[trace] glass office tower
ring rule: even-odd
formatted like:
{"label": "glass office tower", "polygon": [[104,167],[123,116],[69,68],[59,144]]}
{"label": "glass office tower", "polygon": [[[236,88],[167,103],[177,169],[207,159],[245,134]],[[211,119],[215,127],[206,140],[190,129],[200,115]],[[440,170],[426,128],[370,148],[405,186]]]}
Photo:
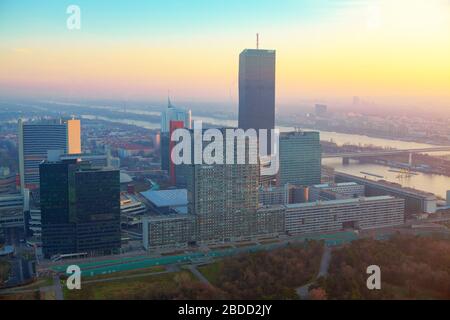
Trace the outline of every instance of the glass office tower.
{"label": "glass office tower", "polygon": [[297,185],[310,185],[319,184],[321,181],[321,149],[319,132],[302,132],[294,132],[284,133],[280,135],[280,155],[279,184],[283,186],[287,183]]}
{"label": "glass office tower", "polygon": [[40,196],[41,208],[43,252],[47,258],[57,254],[76,253],[86,253],[94,255],[113,253],[120,249],[120,176],[118,170],[100,169],[93,169],[88,162],[82,162],[76,159],[52,162],[46,161],[40,165]]}

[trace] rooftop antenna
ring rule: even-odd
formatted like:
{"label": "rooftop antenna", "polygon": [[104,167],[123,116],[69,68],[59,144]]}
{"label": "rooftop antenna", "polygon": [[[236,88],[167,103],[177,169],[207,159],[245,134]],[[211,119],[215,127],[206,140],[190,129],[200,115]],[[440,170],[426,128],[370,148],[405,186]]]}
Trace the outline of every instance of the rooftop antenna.
{"label": "rooftop antenna", "polygon": [[168,91],[168,107],[171,108],[172,106],[170,98],[170,88]]}
{"label": "rooftop antenna", "polygon": [[259,49],[259,33],[257,33],[256,36],[256,48]]}

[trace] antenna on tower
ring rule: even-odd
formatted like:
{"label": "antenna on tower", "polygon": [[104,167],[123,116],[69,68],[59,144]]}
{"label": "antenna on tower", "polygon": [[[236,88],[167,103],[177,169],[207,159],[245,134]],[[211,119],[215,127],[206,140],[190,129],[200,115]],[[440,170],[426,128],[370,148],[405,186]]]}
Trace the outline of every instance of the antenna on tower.
{"label": "antenna on tower", "polygon": [[170,98],[170,89],[168,89],[167,97],[168,103],[168,108],[171,108],[172,106]]}
{"label": "antenna on tower", "polygon": [[256,36],[256,48],[259,49],[259,33],[257,33]]}

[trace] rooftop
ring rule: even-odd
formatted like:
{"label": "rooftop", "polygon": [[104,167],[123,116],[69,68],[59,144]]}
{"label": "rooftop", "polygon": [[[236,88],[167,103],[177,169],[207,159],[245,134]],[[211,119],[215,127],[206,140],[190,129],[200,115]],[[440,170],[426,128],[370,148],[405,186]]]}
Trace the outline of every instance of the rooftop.
{"label": "rooftop", "polygon": [[195,217],[192,215],[183,214],[173,213],[175,214],[155,215],[151,216],[147,216],[143,217],[142,221],[143,223],[154,222],[165,221],[185,219],[192,219]]}
{"label": "rooftop", "polygon": [[187,197],[187,189],[173,189],[169,190],[162,190],[156,191],[148,190],[150,191],[141,192],[140,194],[153,204],[158,207],[176,207],[187,206],[188,202]]}
{"label": "rooftop", "polygon": [[331,183],[319,184],[312,186],[315,188],[321,188],[336,187],[351,186],[355,186],[359,185],[355,182],[344,182],[342,183],[334,183],[336,184]]}
{"label": "rooftop", "polygon": [[9,255],[14,253],[14,248],[13,246],[5,245],[5,246],[0,248],[0,256],[2,256]]}
{"label": "rooftop", "polygon": [[384,180],[372,180],[357,176],[348,174],[341,172],[335,172],[336,176],[346,177],[357,180],[362,182],[360,183],[369,183],[374,185],[383,186],[402,193],[410,195],[416,197],[424,197],[430,200],[435,200],[436,196],[432,193],[407,187],[403,187],[403,186],[397,183],[391,182]]}
{"label": "rooftop", "polygon": [[280,138],[286,139],[291,138],[309,136],[319,138],[320,134],[320,132],[316,131],[309,131],[297,130],[299,131],[294,131],[284,132],[280,133]]}
{"label": "rooftop", "polygon": [[276,52],[275,50],[261,49],[244,49],[241,54],[275,54]]}
{"label": "rooftop", "polygon": [[120,182],[121,184],[125,183],[129,183],[133,181],[133,180],[130,175],[129,175],[126,173],[121,171],[120,174]]}
{"label": "rooftop", "polygon": [[395,197],[389,196],[374,196],[372,197],[365,197],[355,198],[336,200],[322,201],[303,203],[294,204],[290,204],[286,205],[286,209],[307,207],[324,206],[328,206],[344,204],[350,204],[368,201],[379,201],[395,199]]}

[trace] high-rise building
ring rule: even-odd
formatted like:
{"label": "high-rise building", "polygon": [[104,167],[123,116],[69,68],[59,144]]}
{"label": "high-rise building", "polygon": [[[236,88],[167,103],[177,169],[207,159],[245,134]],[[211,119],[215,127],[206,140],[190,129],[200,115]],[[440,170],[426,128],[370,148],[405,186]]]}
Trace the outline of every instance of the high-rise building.
{"label": "high-rise building", "polygon": [[85,162],[74,159],[52,162],[47,160],[40,165],[40,195],[42,230],[43,253],[47,258],[57,254],[76,253],[101,254],[116,252],[121,246],[120,227],[120,179],[118,170],[92,168],[89,162]]}
{"label": "high-rise building", "polygon": [[24,122],[19,119],[19,161],[20,181],[22,190],[25,188],[34,189],[39,186],[39,164],[46,159],[48,150],[64,150],[66,154],[77,153],[81,153],[80,124],[79,120],[70,120],[54,119],[52,120],[46,120],[31,122]]}
{"label": "high-rise building", "polygon": [[67,153],[70,154],[80,154],[81,152],[81,127],[80,120],[71,119],[64,122],[66,126],[67,130],[66,129],[67,135]]}
{"label": "high-rise building", "polygon": [[321,180],[321,152],[320,137],[318,132],[306,132],[297,131],[293,132],[280,134],[279,149],[279,181],[280,185],[285,185],[286,183],[298,185],[311,185],[320,184]]}
{"label": "high-rise building", "polygon": [[191,110],[186,110],[178,108],[172,105],[170,99],[168,99],[168,107],[162,112],[161,117],[161,132],[160,139],[161,161],[161,169],[168,171],[170,170],[170,125],[171,121],[175,121],[178,123],[183,122],[183,128],[191,129],[192,123],[192,118]]}
{"label": "high-rise building", "polygon": [[[170,165],[169,168],[170,182],[172,185],[176,185],[176,170],[174,162],[173,162],[171,157],[172,151],[175,145],[175,141],[170,141],[169,144],[169,161]],[[173,132],[178,129],[180,129],[184,127],[184,123],[183,121],[179,121],[171,120],[170,123],[170,136],[172,136]]]}
{"label": "high-rise building", "polygon": [[166,133],[161,132],[161,145],[160,149],[161,157],[161,170],[164,170],[168,172],[170,168],[170,132],[164,132]]}
{"label": "high-rise building", "polygon": [[[256,226],[256,222],[252,222],[259,204],[259,164],[250,164],[248,160],[249,152],[258,152],[254,150],[249,150],[253,147],[247,142],[245,164],[237,164],[238,156],[235,143],[234,164],[215,164],[211,165],[195,164],[185,171],[187,175],[188,205],[188,212],[198,217],[197,233],[199,241],[225,241],[250,235],[254,232],[250,229]],[[227,141],[224,133],[224,145],[233,142]],[[223,151],[223,158],[226,159],[226,147]]]}
{"label": "high-rise building", "polygon": [[256,130],[263,129],[275,129],[275,68],[276,54],[274,50],[246,49],[239,55],[239,122],[238,127],[244,129],[248,129],[252,128]]}
{"label": "high-rise building", "polygon": [[198,238],[202,241],[209,241],[213,240],[224,241],[252,234],[249,229],[252,225],[249,221],[255,214],[258,205],[259,167],[254,165],[237,164],[235,165],[194,165],[192,169],[192,179],[188,180],[188,203],[189,212],[198,216],[199,220],[198,231],[199,235]]}
{"label": "high-rise building", "polygon": [[162,112],[161,117],[161,132],[166,133],[170,132],[170,121],[183,121],[185,129],[191,129],[191,110],[187,110],[179,108],[175,106],[171,103],[170,99],[168,99],[168,105],[166,109]]}

